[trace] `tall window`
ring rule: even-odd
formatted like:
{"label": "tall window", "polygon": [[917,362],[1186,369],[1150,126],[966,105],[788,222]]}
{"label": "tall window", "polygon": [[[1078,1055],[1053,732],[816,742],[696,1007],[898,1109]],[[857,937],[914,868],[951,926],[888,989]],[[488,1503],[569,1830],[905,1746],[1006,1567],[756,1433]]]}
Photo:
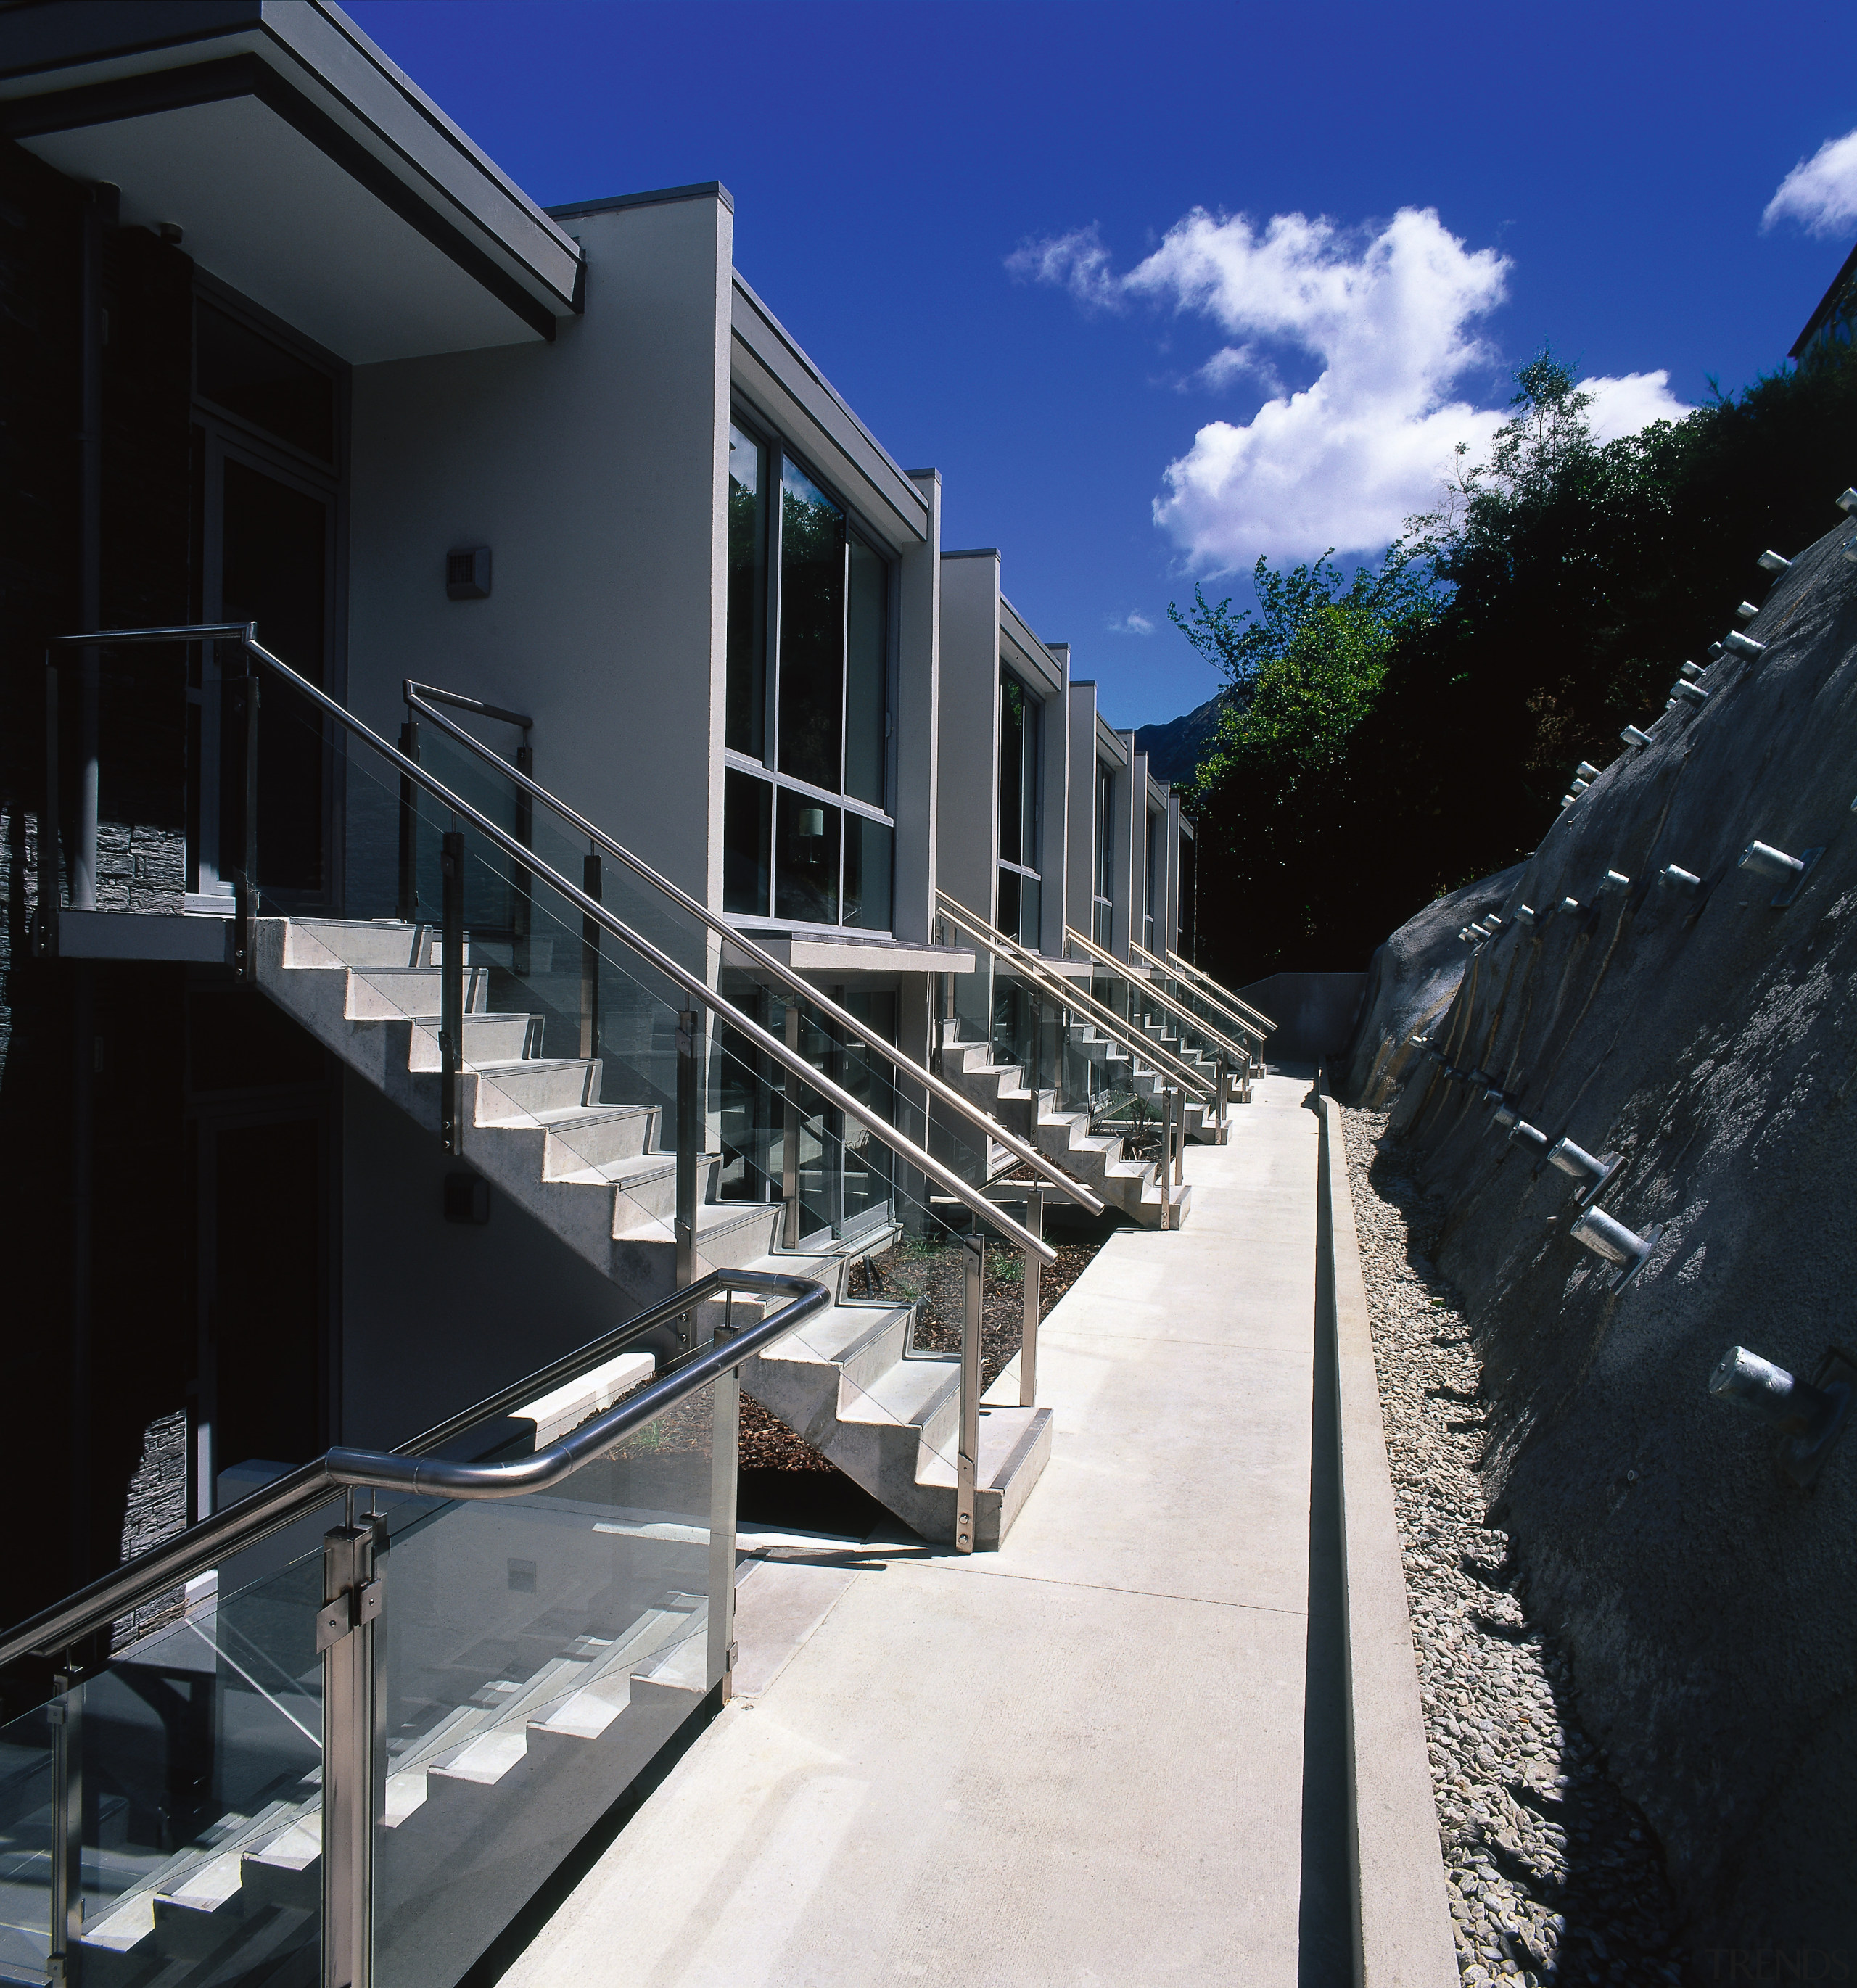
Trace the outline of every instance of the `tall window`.
{"label": "tall window", "polygon": [[1037,950],[1040,936],[1041,881],[1038,857],[1040,702],[1020,682],[1003,672],[1000,681],[1000,733],[998,796],[999,821],[998,928],[1025,946]]}
{"label": "tall window", "polygon": [[1151,811],[1145,814],[1145,891],[1142,945],[1151,952],[1155,949],[1156,931],[1156,908],[1159,897],[1158,867],[1163,840],[1157,828],[1159,818]]}
{"label": "tall window", "polygon": [[732,424],[729,506],[724,822],[726,910],[796,923],[887,931],[891,925],[894,823],[888,789],[889,565],[851,526],[844,509],[773,444]]}
{"label": "tall window", "polygon": [[1098,761],[1095,786],[1094,834],[1092,921],[1092,938],[1098,945],[1107,950],[1111,946],[1113,936],[1113,906],[1111,895],[1114,871],[1111,816],[1112,773],[1108,766]]}

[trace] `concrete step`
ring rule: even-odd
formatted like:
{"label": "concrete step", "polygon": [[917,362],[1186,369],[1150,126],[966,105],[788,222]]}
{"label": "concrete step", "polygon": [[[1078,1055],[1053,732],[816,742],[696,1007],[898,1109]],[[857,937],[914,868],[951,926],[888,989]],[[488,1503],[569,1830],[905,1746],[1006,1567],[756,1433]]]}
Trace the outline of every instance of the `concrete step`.
{"label": "concrete step", "polygon": [[651,1152],[657,1146],[659,1114],[654,1107],[594,1104],[535,1113],[550,1136],[544,1167],[550,1178],[560,1177],[585,1166],[599,1167]]}
{"label": "concrete step", "polygon": [[[358,1019],[368,1016],[435,1015],[441,1011],[443,999],[443,972],[439,967],[373,968],[351,970],[348,1012]],[[489,970],[482,966],[467,966],[463,975],[465,1013],[482,1013],[488,1011],[489,982]]]}
{"label": "concrete step", "polygon": [[[365,921],[310,918],[290,920],[292,937],[299,945],[303,941],[313,942],[330,959],[353,968],[410,968],[425,962],[429,953],[428,927],[396,921]],[[313,961],[289,960],[290,964],[316,963]]]}
{"label": "concrete step", "polygon": [[540,1118],[571,1111],[609,1108],[588,1105],[587,1100],[600,1066],[590,1060],[533,1058],[499,1060],[479,1059],[475,1067],[495,1090],[489,1113],[480,1121],[487,1124],[496,1123],[499,1107]]}

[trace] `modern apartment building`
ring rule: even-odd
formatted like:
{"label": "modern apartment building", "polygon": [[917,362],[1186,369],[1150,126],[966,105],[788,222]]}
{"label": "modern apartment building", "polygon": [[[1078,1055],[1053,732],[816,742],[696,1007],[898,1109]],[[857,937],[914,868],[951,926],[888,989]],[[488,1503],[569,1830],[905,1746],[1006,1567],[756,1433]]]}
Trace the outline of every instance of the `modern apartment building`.
{"label": "modern apartment building", "polygon": [[[211,1536],[169,1587],[29,1638],[5,1709],[29,1722],[89,1691],[95,1732],[137,1746],[110,1680],[149,1685],[177,1608],[218,1611],[215,1747],[162,1725],[158,1763],[95,1763],[41,1939],[29,1898],[0,1959],[22,1979],[206,1980],[174,1959],[269,1932],[278,1955],[332,1954],[330,1821],[315,1838],[310,1646],[232,1621],[234,1590],[319,1580],[332,1486],[407,1487],[385,1466],[289,1492],[326,1452],[395,1452],[423,1431],[463,1469],[566,1433],[644,1381],[691,1373],[726,1301],[766,1320],[808,1304],[807,1340],[757,1339],[742,1381],[925,1536],[995,1543],[1037,1476],[1050,1420],[1030,1399],[977,1415],[969,1368],[912,1357],[912,1314],[854,1270],[901,1236],[953,1246],[981,1229],[1037,1255],[1027,1197],[1169,1226],[1188,1212],[1178,1141],[1222,1137],[1242,1021],[1183,975],[1192,834],[1175,798],[1000,590],[1000,554],[942,550],[939,475],[898,465],[739,272],[732,201],[713,183],[541,209],[333,7],[318,0],[149,1],[0,13],[0,392],[6,455],[0,1156],[14,1245],[10,1361],[42,1512],[17,1562],[8,1619],[33,1618],[131,1557]],[[521,1805],[487,1763],[517,1726],[463,1720],[472,1625],[583,1613],[541,1668],[631,1662],[629,1697],[556,1680],[548,1744],[597,1750],[621,1706],[632,1738],[598,1770],[573,1767],[573,1814],[603,1812],[729,1666],[726,1615],[705,1540],[730,1537],[733,1381],[715,1369],[686,1470],[596,1460],[626,1567],[560,1577],[509,1506],[391,1498],[370,1543],[401,1570],[430,1551],[425,1682],[393,1686],[381,1895],[408,1900],[383,1978],[455,1980],[549,1867],[544,1852],[460,1865],[449,1891],[442,1831],[396,1876],[446,1773]],[[231,1843],[243,1876],[209,1939],[160,1858]],[[267,1546],[224,1516],[249,1497],[292,1520]],[[227,1707],[275,1729],[254,1750],[226,1735]],[[48,1738],[53,1816],[77,1798]]]}

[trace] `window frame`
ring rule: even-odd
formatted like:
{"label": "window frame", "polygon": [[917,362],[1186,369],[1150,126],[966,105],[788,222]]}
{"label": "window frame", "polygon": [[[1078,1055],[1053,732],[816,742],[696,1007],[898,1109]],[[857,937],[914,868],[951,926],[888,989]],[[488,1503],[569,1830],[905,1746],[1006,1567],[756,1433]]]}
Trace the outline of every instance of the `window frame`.
{"label": "window frame", "polygon": [[[900,560],[829,479],[816,474],[805,454],[790,446],[776,425],[738,397],[732,398],[728,424],[763,450],[766,465],[766,592],[762,610],[762,750],[759,757],[724,744],[724,767],[763,781],[774,792],[768,803],[772,816],[767,898],[761,911],[723,910],[725,918],[744,925],[776,925],[783,930],[888,938],[894,931],[897,741],[895,718],[898,680]],[[848,620],[841,639],[839,684],[839,791],[834,792],[780,769],[782,558],[784,519],[781,495],[789,463],[841,512],[847,543],[846,614],[849,614],[849,543],[854,539],[881,561],[885,573],[883,773],[884,806],[871,803],[844,789],[849,676],[844,661],[849,641]],[[783,918],[776,913],[780,866],[778,791],[783,789],[840,810],[837,884],[840,918],[834,925]],[[844,923],[845,816],[854,815],[888,830],[891,837],[891,918],[883,928]]]}

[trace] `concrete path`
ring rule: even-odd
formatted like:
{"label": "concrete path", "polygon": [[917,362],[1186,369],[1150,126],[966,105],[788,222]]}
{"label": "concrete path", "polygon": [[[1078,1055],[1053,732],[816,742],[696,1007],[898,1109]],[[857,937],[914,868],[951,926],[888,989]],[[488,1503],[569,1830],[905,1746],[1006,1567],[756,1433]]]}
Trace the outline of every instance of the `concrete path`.
{"label": "concrete path", "polygon": [[[1054,1457],[1003,1550],[963,1560],[932,1548],[881,1547],[756,1572],[741,1589],[745,1689],[683,1757],[507,1975],[509,1987],[862,1988],[898,1979],[985,1988],[1101,1988],[1346,1982],[1345,1882],[1331,1718],[1304,1722],[1311,1609],[1331,1573],[1310,1551],[1317,1139],[1304,1077],[1263,1079],[1226,1148],[1188,1148],[1193,1212],[1182,1233],[1119,1230],[1054,1313],[1041,1339],[1040,1400],[1056,1412]],[[758,1608],[789,1623],[786,1662],[747,1665]],[[1324,1632],[1315,1638],[1316,1702],[1326,1698]]]}

